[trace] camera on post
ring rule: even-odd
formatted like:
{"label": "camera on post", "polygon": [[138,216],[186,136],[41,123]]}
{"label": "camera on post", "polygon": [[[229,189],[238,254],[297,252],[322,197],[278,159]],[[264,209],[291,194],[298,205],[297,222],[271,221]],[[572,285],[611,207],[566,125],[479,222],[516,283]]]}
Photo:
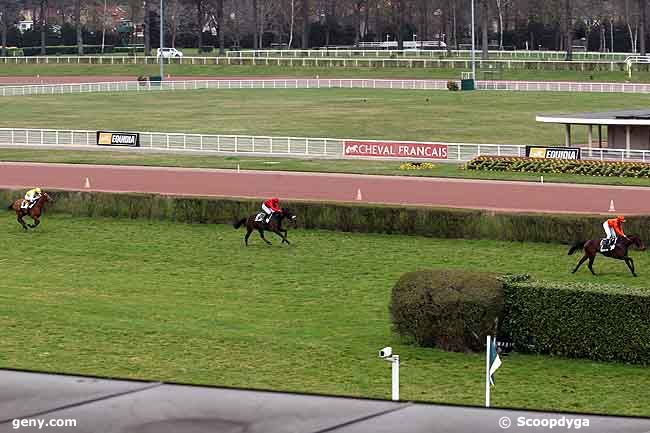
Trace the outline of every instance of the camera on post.
{"label": "camera on post", "polygon": [[379,351],[379,357],[383,359],[388,358],[392,356],[392,347],[385,347]]}

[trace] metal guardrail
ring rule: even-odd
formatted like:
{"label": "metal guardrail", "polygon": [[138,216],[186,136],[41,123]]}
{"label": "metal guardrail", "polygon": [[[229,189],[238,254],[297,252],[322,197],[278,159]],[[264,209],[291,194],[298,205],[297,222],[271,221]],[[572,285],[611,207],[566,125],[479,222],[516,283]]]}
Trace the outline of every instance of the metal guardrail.
{"label": "metal guardrail", "polygon": [[[374,89],[431,90],[446,90],[448,80],[392,80],[370,79],[239,79],[237,80],[196,80],[149,82],[132,81],[67,84],[23,85],[14,85],[0,86],[0,96],[15,96],[48,95],[75,93],[112,92],[132,91],[137,92],[169,90],[228,89],[320,89],[341,88]],[[529,81],[478,80],[475,87],[480,90],[523,91],[587,92],[606,93],[636,93],[645,94],[650,93],[650,84],[610,83]]]}
{"label": "metal guardrail", "polygon": [[[397,141],[364,140],[331,138],[285,137],[197,134],[154,132],[139,132],[141,149],[157,151],[174,151],[203,152],[209,154],[233,154],[266,155],[278,157],[318,158],[383,159],[397,161],[412,161],[418,158],[386,158],[355,156],[344,156],[345,142],[394,143],[404,143]],[[81,130],[28,129],[16,128],[0,128],[0,146],[75,148],[103,148],[114,151],[116,147],[96,145],[96,131]],[[507,156],[525,156],[526,145],[503,144],[452,143],[439,142],[432,143],[447,146],[447,159],[438,161],[462,162],[480,155]],[[650,151],[594,148],[583,148],[583,158],[589,159],[650,162]],[[429,142],[407,142],[413,144],[433,144]]]}
{"label": "metal guardrail", "polygon": [[[261,51],[259,56],[247,55],[218,57],[214,56],[173,58],[165,59],[166,64],[195,65],[229,65],[311,67],[385,68],[389,67],[412,68],[446,68],[451,69],[462,68],[469,69],[472,61],[468,58],[425,58],[409,55],[391,57],[389,50],[383,50],[383,56],[372,57],[368,56],[347,57],[339,56],[324,56],[316,55],[317,51],[308,51],[306,57],[297,57],[280,55],[273,57]],[[539,70],[624,71],[626,66],[623,58],[619,61],[591,60],[576,60],[572,61],[536,59],[477,59],[476,63],[479,68],[489,67],[507,70],[535,69]],[[109,65],[137,65],[158,64],[158,58],[153,56],[30,56],[28,57],[0,57],[0,64],[86,64]]]}

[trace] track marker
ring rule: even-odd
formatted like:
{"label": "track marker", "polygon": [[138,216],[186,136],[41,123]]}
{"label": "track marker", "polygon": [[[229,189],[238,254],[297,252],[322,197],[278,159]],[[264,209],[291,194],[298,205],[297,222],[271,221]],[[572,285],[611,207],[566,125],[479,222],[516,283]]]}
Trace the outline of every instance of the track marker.
{"label": "track marker", "polygon": [[545,183],[544,182],[544,178],[542,175],[540,178],[541,184]]}
{"label": "track marker", "polygon": [[360,187],[357,191],[356,200],[358,201],[362,201],[362,193]]}
{"label": "track marker", "polygon": [[610,200],[609,212],[616,212],[614,204],[614,201],[612,200]]}
{"label": "track marker", "polygon": [[84,188],[85,188],[89,189],[90,187],[90,182],[88,177],[85,178]]}
{"label": "track marker", "polygon": [[240,173],[240,166],[241,165],[237,164],[237,173]]}

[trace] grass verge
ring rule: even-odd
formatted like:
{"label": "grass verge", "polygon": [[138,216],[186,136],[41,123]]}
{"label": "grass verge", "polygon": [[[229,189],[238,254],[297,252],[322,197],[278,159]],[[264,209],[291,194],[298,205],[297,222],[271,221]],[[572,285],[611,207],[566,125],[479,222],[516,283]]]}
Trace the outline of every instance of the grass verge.
{"label": "grass verge", "polygon": [[[0,282],[0,319],[3,324],[0,366],[55,371],[282,390],[388,398],[391,378],[375,355],[377,349],[391,344],[402,359],[402,398],[480,406],[483,396],[484,355],[450,353],[415,347],[391,334],[387,307],[392,285],[403,272],[424,268],[457,267],[504,272],[525,272],[556,281],[592,281],[589,274],[569,275],[573,260],[562,245],[456,240],[298,230],[289,232],[292,247],[264,246],[256,238],[247,249],[242,244],[243,233],[229,226],[169,223],[140,220],[74,218],[63,215],[48,215],[39,229],[24,234],[11,214],[0,215],[0,242],[5,252],[17,244],[30,254],[7,254],[1,259],[4,270],[30,269]],[[645,368],[613,363],[602,363],[515,354],[505,358],[492,399],[495,406],[650,416],[650,401],[645,398],[650,381]],[[645,280],[630,278],[620,263],[601,261],[599,282],[644,287]],[[641,272],[650,266],[647,253],[635,257]]]}

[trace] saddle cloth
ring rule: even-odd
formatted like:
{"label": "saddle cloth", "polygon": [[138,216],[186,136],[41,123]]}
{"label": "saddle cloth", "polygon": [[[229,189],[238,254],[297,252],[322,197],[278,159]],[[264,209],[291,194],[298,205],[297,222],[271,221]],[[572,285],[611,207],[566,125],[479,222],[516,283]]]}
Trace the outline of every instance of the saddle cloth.
{"label": "saddle cloth", "polygon": [[602,238],[600,244],[600,248],[601,252],[604,252],[613,250],[616,246],[616,238],[614,241],[611,245],[609,244],[608,243],[608,238]]}
{"label": "saddle cloth", "polygon": [[262,222],[266,216],[267,215],[263,212],[260,212],[256,215],[255,220],[257,222]]}
{"label": "saddle cloth", "polygon": [[28,200],[24,199],[23,198],[21,205],[21,209],[26,209],[30,207],[30,202]]}

